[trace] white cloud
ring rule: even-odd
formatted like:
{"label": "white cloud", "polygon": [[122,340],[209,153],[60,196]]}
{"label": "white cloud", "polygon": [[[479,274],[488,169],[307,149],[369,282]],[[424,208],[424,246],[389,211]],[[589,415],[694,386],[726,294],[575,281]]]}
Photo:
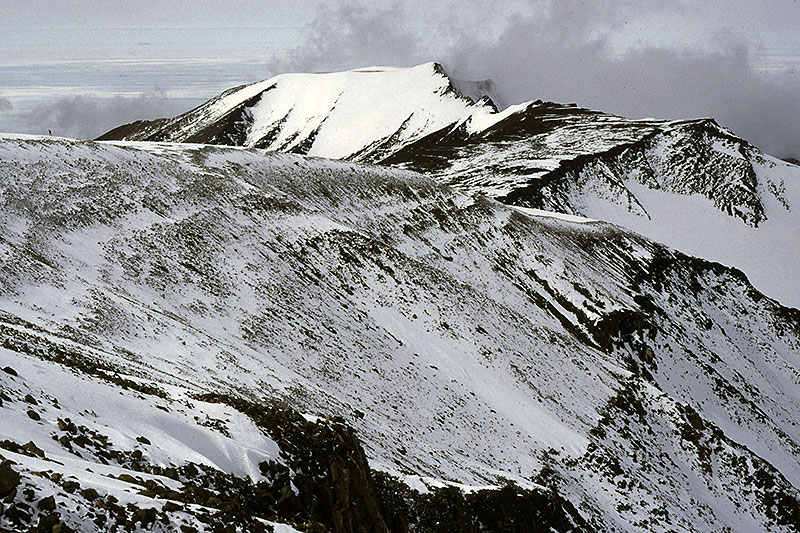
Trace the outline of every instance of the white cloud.
{"label": "white cloud", "polygon": [[89,95],[80,95],[60,98],[25,113],[21,118],[24,131],[44,133],[48,130],[59,136],[89,139],[94,138],[117,126],[137,120],[172,116],[185,110],[180,103],[157,91],[135,97],[122,97],[106,98]]}

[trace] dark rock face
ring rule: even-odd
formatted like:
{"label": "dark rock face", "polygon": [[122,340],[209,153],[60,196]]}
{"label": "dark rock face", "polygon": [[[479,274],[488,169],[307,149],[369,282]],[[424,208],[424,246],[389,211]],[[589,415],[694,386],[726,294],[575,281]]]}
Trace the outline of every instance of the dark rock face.
{"label": "dark rock face", "polygon": [[3,460],[0,464],[0,498],[4,498],[12,494],[16,490],[20,483],[21,478],[18,472],[12,468],[10,461]]}
{"label": "dark rock face", "polygon": [[55,498],[51,495],[40,500],[37,504],[38,509],[45,511],[51,511],[55,510],[56,506]]}
{"label": "dark rock face", "polygon": [[385,474],[376,473],[375,477],[384,508],[389,519],[391,533],[405,533],[409,531],[429,533],[450,532],[533,533],[544,532],[586,532],[595,531],[569,502],[555,491],[535,491],[521,489],[512,483],[507,483],[499,489],[485,489],[465,493],[453,487],[432,489],[428,494],[422,494],[410,489],[400,481]]}
{"label": "dark rock face", "polygon": [[57,531],[61,533],[65,533],[70,530],[60,523],[60,516],[56,513],[51,513],[53,514],[41,515],[38,521],[36,528],[37,533],[53,533]]}
{"label": "dark rock face", "polygon": [[[301,519],[322,523],[336,533],[354,532],[359,533],[388,531],[365,454],[352,429],[337,421],[317,424],[306,421],[302,416],[287,407],[272,406],[264,407],[231,397],[208,395],[198,398],[204,401],[225,402],[251,417],[257,425],[265,429],[278,443],[289,465],[295,472],[293,482],[299,491],[296,500],[283,506],[289,511],[288,518]],[[277,479],[282,478],[273,467],[272,475]],[[263,465],[262,469],[270,474],[270,465]],[[283,505],[279,498],[277,505]]]}
{"label": "dark rock face", "polygon": [[144,509],[139,509],[135,511],[133,515],[132,520],[134,524],[139,523],[144,528],[146,528],[153,523],[154,523],[157,517],[157,510],[154,508],[148,508]]}

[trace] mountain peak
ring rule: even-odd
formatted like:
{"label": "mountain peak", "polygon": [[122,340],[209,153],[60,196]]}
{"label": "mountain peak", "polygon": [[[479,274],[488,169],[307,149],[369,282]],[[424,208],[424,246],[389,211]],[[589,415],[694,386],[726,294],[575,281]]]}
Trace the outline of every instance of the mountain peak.
{"label": "mountain peak", "polygon": [[105,135],[100,139],[119,138],[120,133],[128,140],[145,140],[240,145],[335,158],[356,158],[359,153],[386,154],[443,128],[454,127],[464,122],[477,110],[487,114],[496,112],[494,105],[486,100],[478,102],[461,92],[439,63],[431,62],[407,68],[371,67],[339,72],[317,73],[284,73],[267,80],[229,90],[195,109],[172,119],[141,123],[137,127],[123,126]]}

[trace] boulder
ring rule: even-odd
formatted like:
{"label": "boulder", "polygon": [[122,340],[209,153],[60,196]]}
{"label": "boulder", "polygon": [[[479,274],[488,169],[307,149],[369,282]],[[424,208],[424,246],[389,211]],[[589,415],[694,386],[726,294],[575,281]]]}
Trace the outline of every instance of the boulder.
{"label": "boulder", "polygon": [[20,474],[11,468],[11,462],[5,461],[0,464],[0,498],[4,498],[14,492],[21,482]]}

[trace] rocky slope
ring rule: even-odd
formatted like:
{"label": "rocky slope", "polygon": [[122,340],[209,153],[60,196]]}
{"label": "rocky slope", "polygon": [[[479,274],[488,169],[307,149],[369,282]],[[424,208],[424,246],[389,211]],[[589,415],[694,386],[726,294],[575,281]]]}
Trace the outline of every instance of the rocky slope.
{"label": "rocky slope", "polygon": [[495,92],[490,82],[466,82],[450,79],[439,64],[431,63],[408,69],[369,69],[327,74],[288,74],[230,91],[175,119],[125,125],[106,134],[103,138],[207,143],[264,147],[272,150],[383,164],[420,171],[471,194],[483,194],[509,204],[576,215],[616,223],[686,252],[742,269],[759,289],[789,305],[800,308],[800,288],[787,273],[800,269],[800,218],[800,167],[770,157],[710,119],[675,121],[633,120],[568,105],[537,101],[498,110],[490,98],[480,95]]}
{"label": "rocky slope", "polygon": [[548,103],[533,103],[483,132],[468,135],[453,131],[413,143],[380,162],[427,172],[436,179],[474,193],[486,194],[508,204],[572,214],[619,224],[685,252],[741,268],[759,289],[793,307],[800,307],[800,289],[788,273],[800,269],[800,216],[800,167],[766,155],[710,119],[683,121],[633,121],[571,106]]}
{"label": "rocky slope", "polygon": [[0,360],[0,414],[2,527],[61,523],[84,532],[115,527],[212,530],[230,523],[250,532],[261,528],[348,531],[492,531],[795,531],[800,530],[800,314],[755,291],[740,271],[689,257],[616,226],[540,215],[455,191],[419,173],[249,149],[158,143],[99,143],[7,136],[0,140]]}

